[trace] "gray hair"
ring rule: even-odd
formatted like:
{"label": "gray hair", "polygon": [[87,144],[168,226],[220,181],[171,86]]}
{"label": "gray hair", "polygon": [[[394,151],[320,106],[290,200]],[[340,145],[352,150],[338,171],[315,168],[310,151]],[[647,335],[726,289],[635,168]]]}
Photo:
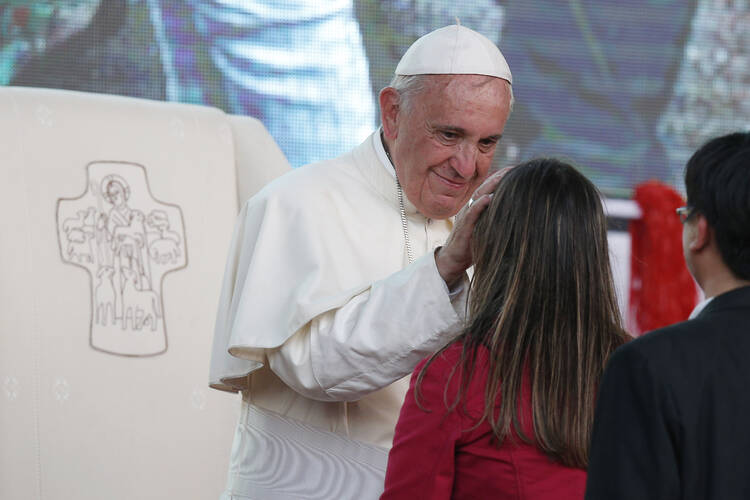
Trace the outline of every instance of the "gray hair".
{"label": "gray hair", "polygon": [[[389,85],[397,91],[400,99],[399,104],[402,109],[408,113],[411,111],[414,96],[426,90],[433,80],[429,78],[434,75],[424,74],[416,75],[394,75]],[[510,94],[510,103],[509,110],[512,111],[515,99],[514,98],[512,85],[508,81],[508,87]]]}

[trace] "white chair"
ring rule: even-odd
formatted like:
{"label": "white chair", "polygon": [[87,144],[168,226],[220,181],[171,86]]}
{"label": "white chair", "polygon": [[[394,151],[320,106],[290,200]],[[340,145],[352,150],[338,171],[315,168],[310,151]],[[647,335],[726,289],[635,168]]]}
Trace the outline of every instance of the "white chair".
{"label": "white chair", "polygon": [[213,108],[76,92],[0,87],[0,368],[0,499],[198,499],[217,498],[224,488],[228,458],[239,407],[238,398],[208,389],[207,382],[213,327],[226,255],[239,202],[291,167],[262,124],[253,118],[229,116]]}

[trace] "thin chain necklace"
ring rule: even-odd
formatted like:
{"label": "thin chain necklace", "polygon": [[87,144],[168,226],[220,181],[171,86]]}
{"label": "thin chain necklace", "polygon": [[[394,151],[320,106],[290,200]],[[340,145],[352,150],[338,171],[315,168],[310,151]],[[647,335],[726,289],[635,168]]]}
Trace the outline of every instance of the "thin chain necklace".
{"label": "thin chain necklace", "polygon": [[403,190],[398,179],[396,179],[397,191],[398,195],[400,212],[401,222],[407,254],[409,264],[411,264],[414,260],[413,254],[410,242],[404,203],[404,197]]}
{"label": "thin chain necklace", "polygon": [[[407,254],[409,264],[413,263],[414,259],[412,249],[410,242],[407,220],[405,209],[404,196],[403,190],[396,174],[396,184],[399,206],[401,222]],[[383,135],[381,130],[381,141],[384,147],[384,150],[395,172],[395,165],[387,148],[383,139]]]}

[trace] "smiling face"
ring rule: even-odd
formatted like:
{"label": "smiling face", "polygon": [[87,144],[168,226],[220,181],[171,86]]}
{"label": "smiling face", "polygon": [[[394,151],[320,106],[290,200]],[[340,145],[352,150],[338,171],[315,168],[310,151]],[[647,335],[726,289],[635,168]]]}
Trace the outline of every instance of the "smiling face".
{"label": "smiling face", "polygon": [[436,219],[444,219],[455,215],[487,176],[495,150],[508,118],[510,106],[510,91],[507,82],[498,78],[475,75],[430,75],[423,90],[414,95],[408,110],[399,105],[399,92],[389,87],[381,91],[380,100],[384,134],[401,184],[407,197],[424,216]]}

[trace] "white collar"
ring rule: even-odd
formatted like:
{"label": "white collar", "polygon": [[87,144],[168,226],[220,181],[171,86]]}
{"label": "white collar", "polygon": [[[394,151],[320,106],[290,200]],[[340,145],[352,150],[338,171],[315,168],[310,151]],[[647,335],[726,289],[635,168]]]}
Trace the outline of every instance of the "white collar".
{"label": "white collar", "polygon": [[688,319],[693,319],[700,314],[707,305],[712,301],[714,297],[710,297],[703,300],[698,303],[690,314]]}
{"label": "white collar", "polygon": [[383,166],[390,174],[395,180],[396,178],[395,168],[391,162],[385,150],[385,148],[381,138],[382,138],[382,127],[381,125],[372,136],[373,145],[377,156]]}

